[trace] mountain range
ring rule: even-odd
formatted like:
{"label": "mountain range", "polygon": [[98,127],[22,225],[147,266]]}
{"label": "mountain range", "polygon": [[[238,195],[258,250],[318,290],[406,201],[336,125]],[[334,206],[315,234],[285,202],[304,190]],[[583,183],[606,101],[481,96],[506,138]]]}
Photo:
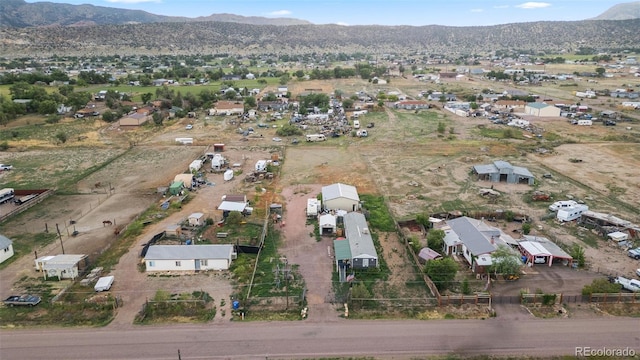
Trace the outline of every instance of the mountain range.
{"label": "mountain range", "polygon": [[163,17],[145,12],[84,5],[41,3],[28,4],[21,0],[0,0],[0,24],[14,24],[0,28],[0,57],[67,55],[97,55],[224,54],[300,54],[332,52],[396,53],[403,52],[464,55],[483,54],[489,51],[505,50],[552,54],[571,52],[583,48],[640,51],[640,17],[627,20],[604,20],[603,17],[619,17],[621,13],[628,15],[640,10],[640,1],[613,7],[595,20],[569,21],[549,21],[503,24],[499,25],[458,27],[434,25],[424,26],[383,26],[375,25],[361,26],[315,25],[298,19],[275,19],[221,14],[198,18]]}
{"label": "mountain range", "polygon": [[[0,5],[0,27],[13,27],[18,28],[48,26],[83,26],[170,22],[207,22],[211,21],[222,22],[230,22],[257,25],[310,25],[313,24],[305,20],[290,18],[247,17],[233,14],[213,14],[208,16],[192,18],[157,15],[143,11],[88,5],[76,5],[46,2],[27,3],[23,0],[1,0]],[[618,4],[591,20],[623,20],[640,18],[640,1]]]}
{"label": "mountain range", "polygon": [[23,0],[1,0],[0,5],[0,26],[20,28],[46,26],[82,26],[124,24],[173,22],[206,22],[210,21],[243,23],[257,25],[295,25],[312,24],[304,20],[288,18],[247,17],[233,14],[213,14],[209,16],[192,18],[157,15],[140,10],[134,10],[97,6],[85,4],[77,5],[42,2],[28,3]]}

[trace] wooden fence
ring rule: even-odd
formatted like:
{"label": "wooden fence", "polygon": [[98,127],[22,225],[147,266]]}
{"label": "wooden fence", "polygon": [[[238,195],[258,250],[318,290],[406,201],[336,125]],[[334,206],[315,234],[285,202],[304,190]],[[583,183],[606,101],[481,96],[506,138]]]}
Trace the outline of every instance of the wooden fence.
{"label": "wooden fence", "polygon": [[39,203],[43,201],[50,196],[54,194],[54,190],[48,189],[38,194],[34,199],[29,201],[24,204],[15,207],[15,209],[1,215],[0,216],[0,223],[6,219],[11,216],[22,212]]}

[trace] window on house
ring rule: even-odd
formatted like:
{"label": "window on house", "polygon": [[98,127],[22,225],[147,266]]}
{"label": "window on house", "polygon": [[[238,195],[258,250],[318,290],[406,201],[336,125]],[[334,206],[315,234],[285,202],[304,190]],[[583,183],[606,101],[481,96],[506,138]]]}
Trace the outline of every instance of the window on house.
{"label": "window on house", "polygon": [[200,266],[208,266],[208,260],[204,259],[205,260],[200,260]]}
{"label": "window on house", "polygon": [[155,262],[153,261],[149,261],[148,264],[149,267],[153,267],[155,266]]}
{"label": "window on house", "polygon": [[175,264],[176,267],[181,267],[181,261],[176,261]]}

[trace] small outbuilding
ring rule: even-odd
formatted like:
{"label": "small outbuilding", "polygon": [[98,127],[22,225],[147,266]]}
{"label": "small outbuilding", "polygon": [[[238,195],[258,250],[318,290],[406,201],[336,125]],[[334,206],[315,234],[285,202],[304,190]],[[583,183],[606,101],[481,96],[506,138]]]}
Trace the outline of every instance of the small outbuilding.
{"label": "small outbuilding", "polygon": [[425,263],[431,260],[435,260],[443,258],[442,257],[442,255],[441,255],[436,251],[427,247],[423,247],[420,251],[418,255],[419,261],[424,264]]}
{"label": "small outbuilding", "polygon": [[183,190],[184,186],[184,182],[182,181],[175,181],[170,185],[169,190],[170,194],[173,195],[178,195]]}
{"label": "small outbuilding", "polygon": [[52,277],[56,277],[60,280],[65,279],[74,279],[79,276],[80,270],[84,269],[88,258],[87,255],[79,254],[64,254],[60,255],[43,257],[36,259],[36,268],[41,270],[45,280]]}
{"label": "small outbuilding", "polygon": [[533,266],[536,264],[546,264],[550,266],[555,262],[561,261],[563,265],[569,265],[573,260],[572,256],[567,253],[556,244],[547,238],[529,235],[523,235],[523,241],[518,242],[518,246],[525,260],[529,266]]}
{"label": "small outbuilding", "polygon": [[167,236],[178,237],[180,236],[182,232],[181,230],[181,226],[176,224],[171,224],[173,225],[168,225],[165,229],[165,235]]}
{"label": "small outbuilding", "polygon": [[2,235],[0,235],[0,263],[1,263],[12,257],[14,254],[13,243],[11,240],[6,237]]}
{"label": "small outbuilding", "polygon": [[205,221],[205,217],[203,213],[199,212],[195,212],[197,213],[192,213],[188,218],[188,222],[190,226],[204,226]]}
{"label": "small outbuilding", "polygon": [[324,214],[319,217],[319,224],[320,234],[323,235],[331,235],[335,234],[336,230],[336,216],[331,214]]}
{"label": "small outbuilding", "polygon": [[505,182],[515,184],[524,184],[533,185],[535,179],[532,173],[526,168],[512,165],[506,161],[499,160],[492,163],[493,164],[480,165],[476,165],[472,168],[473,173],[477,175],[479,180],[495,182]]}

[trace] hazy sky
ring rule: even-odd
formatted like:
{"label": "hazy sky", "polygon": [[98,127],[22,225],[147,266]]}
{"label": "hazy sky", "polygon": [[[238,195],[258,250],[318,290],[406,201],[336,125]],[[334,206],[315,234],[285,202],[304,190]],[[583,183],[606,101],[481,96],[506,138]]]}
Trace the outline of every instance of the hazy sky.
{"label": "hazy sky", "polygon": [[302,19],[318,24],[369,25],[441,25],[458,26],[491,25],[520,22],[545,21],[564,21],[583,20],[597,16],[614,5],[629,1],[619,0],[546,0],[534,1],[506,0],[313,0],[46,0],[52,2],[74,4],[90,4],[101,6],[143,10],[154,14],[191,17],[206,16],[216,13],[228,13],[246,16],[287,17]]}

